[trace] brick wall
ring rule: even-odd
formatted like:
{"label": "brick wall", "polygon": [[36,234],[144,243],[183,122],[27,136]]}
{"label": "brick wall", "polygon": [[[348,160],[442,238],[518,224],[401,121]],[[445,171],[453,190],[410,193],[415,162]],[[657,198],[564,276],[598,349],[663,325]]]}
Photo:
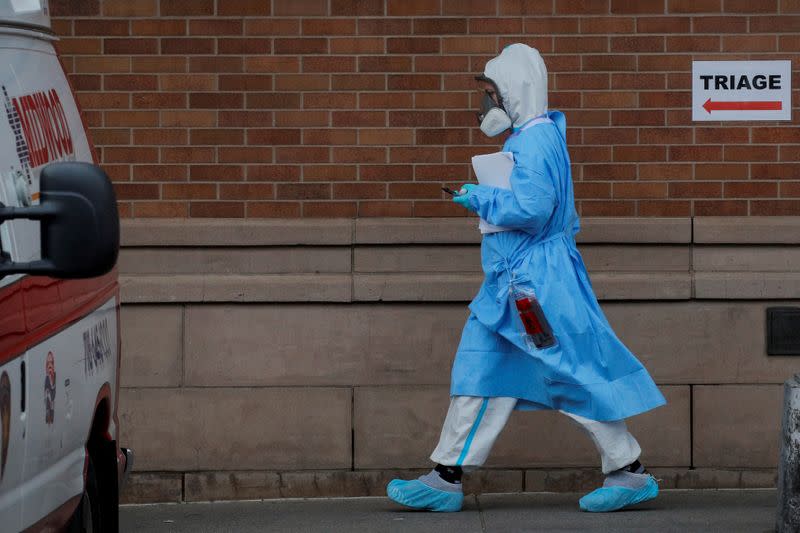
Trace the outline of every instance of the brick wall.
{"label": "brick wall", "polygon": [[469,156],[498,147],[474,126],[477,95],[472,78],[506,43],[525,42],[541,50],[550,72],[550,106],[566,111],[579,210],[587,216],[800,215],[800,130],[790,123],[692,123],[689,111],[691,59],[796,59],[800,50],[800,2],[793,0],[256,0],[51,0],[55,31],[63,38],[58,45],[91,128],[103,164],[115,180],[124,217],[283,217],[464,216],[440,191],[441,184],[457,185],[470,178]]}

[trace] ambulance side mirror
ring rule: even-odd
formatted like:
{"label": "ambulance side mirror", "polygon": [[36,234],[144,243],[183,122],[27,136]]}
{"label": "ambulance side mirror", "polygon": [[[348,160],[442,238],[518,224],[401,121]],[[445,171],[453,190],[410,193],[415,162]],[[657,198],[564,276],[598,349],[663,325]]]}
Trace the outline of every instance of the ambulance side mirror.
{"label": "ambulance side mirror", "polygon": [[0,222],[16,219],[41,220],[41,260],[26,263],[0,262],[0,277],[11,274],[26,274],[41,275],[59,278],[88,278],[102,275],[112,270],[116,263],[119,251],[120,229],[116,199],[112,184],[103,170],[96,165],[80,162],[61,162],[50,164],[43,169],[40,176],[40,204],[32,207],[0,207]]}

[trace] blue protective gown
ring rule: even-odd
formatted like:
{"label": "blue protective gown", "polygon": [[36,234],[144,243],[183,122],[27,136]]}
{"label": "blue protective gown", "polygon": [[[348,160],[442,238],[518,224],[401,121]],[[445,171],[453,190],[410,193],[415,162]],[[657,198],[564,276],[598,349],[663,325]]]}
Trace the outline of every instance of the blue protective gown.
{"label": "blue protective gown", "polygon": [[[515,230],[483,235],[481,257],[485,278],[478,294],[470,305],[471,312],[464,329],[452,370],[451,395],[519,398],[517,409],[557,409],[599,421],[620,420],[666,404],[665,400],[645,368],[615,335],[599,305],[574,238],[580,227],[575,207],[569,157],[566,144],[566,123],[562,112],[547,113],[552,122],[539,123],[510,135],[503,149],[514,154],[515,164],[511,176],[511,190],[476,185],[469,193],[469,206],[489,223]],[[508,290],[512,277],[516,284],[533,289],[558,341],[554,347],[537,350],[528,348],[523,337],[524,329]]]}

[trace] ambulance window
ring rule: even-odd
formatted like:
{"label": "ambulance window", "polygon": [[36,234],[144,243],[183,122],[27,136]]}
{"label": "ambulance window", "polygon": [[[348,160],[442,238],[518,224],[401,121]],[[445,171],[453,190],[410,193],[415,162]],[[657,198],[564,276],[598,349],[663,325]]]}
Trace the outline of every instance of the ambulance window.
{"label": "ambulance window", "polygon": [[[11,234],[9,230],[9,223],[0,224],[0,261],[11,260],[13,247],[11,239]],[[0,278],[0,287],[8,285],[23,277],[20,275],[12,275]]]}
{"label": "ambulance window", "polygon": [[[0,224],[0,252],[2,255],[1,262],[5,257],[5,260],[11,260],[13,257],[14,246],[13,245],[11,231],[12,222],[8,221]],[[4,172],[0,174],[0,204],[12,206],[16,205],[13,201],[9,200],[9,183],[11,180],[11,173]],[[7,276],[0,279],[0,286],[8,285],[12,276]]]}
{"label": "ambulance window", "polygon": [[[0,262],[5,261],[11,260],[10,248],[6,239],[6,232],[0,230]],[[0,279],[0,287],[8,284],[8,277]]]}

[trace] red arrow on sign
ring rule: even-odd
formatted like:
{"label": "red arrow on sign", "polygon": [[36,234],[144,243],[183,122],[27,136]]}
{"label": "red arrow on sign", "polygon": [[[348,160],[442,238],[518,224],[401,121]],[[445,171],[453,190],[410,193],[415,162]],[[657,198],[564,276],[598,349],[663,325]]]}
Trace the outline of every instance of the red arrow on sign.
{"label": "red arrow on sign", "polygon": [[750,110],[754,111],[771,110],[782,110],[782,101],[727,101],[723,102],[719,101],[714,102],[709,98],[702,106],[709,114],[713,111],[741,111]]}

